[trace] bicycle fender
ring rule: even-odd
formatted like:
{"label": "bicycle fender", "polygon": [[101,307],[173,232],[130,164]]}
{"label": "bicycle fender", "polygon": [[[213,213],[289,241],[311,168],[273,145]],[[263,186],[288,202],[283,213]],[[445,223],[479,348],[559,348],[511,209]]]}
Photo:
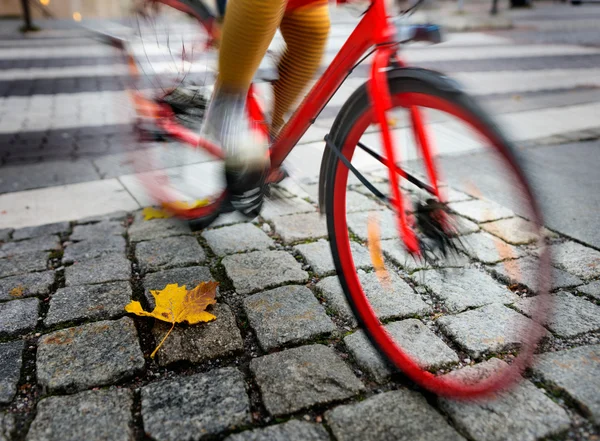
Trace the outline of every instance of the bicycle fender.
{"label": "bicycle fender", "polygon": [[[416,80],[427,84],[432,87],[451,93],[461,94],[464,93],[463,89],[456,80],[450,78],[442,73],[435,71],[421,68],[407,67],[397,67],[389,66],[387,72],[388,81],[400,79],[409,80]],[[330,132],[327,136],[330,141],[339,148],[344,136],[341,129],[344,126],[343,121],[352,115],[353,108],[360,99],[368,98],[367,81],[357,89],[343,105],[334,122]],[[332,148],[326,145],[323,153],[319,179],[318,198],[320,214],[325,214],[325,191],[326,173],[331,173],[336,160],[338,159],[336,154],[330,150]]]}

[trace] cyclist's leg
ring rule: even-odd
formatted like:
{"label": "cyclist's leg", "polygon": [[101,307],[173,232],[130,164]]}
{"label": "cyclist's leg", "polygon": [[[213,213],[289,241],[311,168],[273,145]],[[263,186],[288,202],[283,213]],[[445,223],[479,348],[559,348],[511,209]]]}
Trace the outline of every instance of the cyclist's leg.
{"label": "cyclist's leg", "polygon": [[272,134],[276,134],[284,123],[283,117],[291,107],[313,77],[319,66],[326,47],[330,24],[328,6],[325,0],[285,13],[280,26],[281,31],[286,43],[286,49],[278,65],[279,78],[274,85],[274,104],[271,129]]}
{"label": "cyclist's leg", "polygon": [[250,128],[245,110],[246,96],[253,77],[281,21],[285,5],[285,0],[230,0],[227,5],[227,9],[222,30],[219,59],[219,71],[216,85],[205,123],[205,131],[217,137],[225,151],[225,170],[228,188],[234,208],[249,216],[255,216],[259,212],[262,202],[262,192],[265,170],[268,166],[267,141]]}

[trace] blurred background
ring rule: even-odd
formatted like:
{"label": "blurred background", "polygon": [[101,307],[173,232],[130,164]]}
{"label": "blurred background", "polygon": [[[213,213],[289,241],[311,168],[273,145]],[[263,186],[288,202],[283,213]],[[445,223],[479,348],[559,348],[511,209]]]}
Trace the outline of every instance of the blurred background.
{"label": "blurred background", "polygon": [[[176,168],[191,160],[179,154],[165,153],[164,144],[138,143],[133,126],[134,115],[127,91],[129,87],[127,66],[118,50],[99,41],[90,30],[99,30],[126,38],[134,29],[128,16],[132,2],[119,0],[0,0],[0,228],[12,228],[80,218],[120,210],[134,210],[153,202],[139,185],[135,172],[152,169],[149,159],[159,152],[161,164]],[[600,210],[600,154],[600,1],[464,0],[428,0],[423,7],[403,22],[436,23],[444,29],[444,42],[438,45],[408,44],[402,51],[408,63],[444,72],[459,81],[507,130],[528,160],[548,212],[548,226],[586,243],[600,247],[600,234],[596,227]],[[287,162],[298,182],[315,182],[323,147],[323,138],[347,97],[368,78],[368,65],[352,74],[302,140]],[[328,65],[358,21],[366,3],[331,8],[332,30],[323,69]],[[218,164],[207,155],[193,157],[205,182],[221,179]],[[450,152],[457,158],[468,149],[457,140]],[[267,57],[261,71],[264,78],[273,70],[273,60]],[[271,48],[275,53],[281,49],[282,39],[277,35]],[[269,88],[263,85],[265,101],[269,102]],[[200,85],[209,84],[205,70]],[[397,11],[399,7],[390,1],[390,11]]]}

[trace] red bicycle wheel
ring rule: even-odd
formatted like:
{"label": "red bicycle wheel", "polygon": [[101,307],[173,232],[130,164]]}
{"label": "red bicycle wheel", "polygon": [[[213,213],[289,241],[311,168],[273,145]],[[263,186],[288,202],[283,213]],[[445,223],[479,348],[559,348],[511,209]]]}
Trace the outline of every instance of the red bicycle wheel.
{"label": "red bicycle wheel", "polygon": [[[389,73],[389,84],[394,106],[388,113],[402,169],[400,180],[408,216],[419,239],[420,254],[417,258],[406,252],[397,231],[387,177],[390,173],[378,143],[374,114],[365,85],[356,91],[342,109],[333,127],[322,163],[321,192],[327,217],[330,244],[340,285],[359,323],[375,348],[393,365],[421,386],[440,395],[467,398],[484,396],[515,383],[531,361],[537,345],[546,332],[542,326],[549,312],[549,256],[545,242],[542,216],[527,176],[513,147],[479,107],[447,79],[436,73],[414,69],[400,69]],[[410,108],[418,110],[428,123],[425,128],[437,152],[435,163],[442,188],[440,201],[432,195],[431,186],[410,115]],[[492,355],[505,361],[483,375],[481,371],[460,368],[488,360]],[[348,347],[360,364],[361,354],[354,343],[364,336],[345,337]],[[334,295],[335,287],[322,281],[323,296]]]}

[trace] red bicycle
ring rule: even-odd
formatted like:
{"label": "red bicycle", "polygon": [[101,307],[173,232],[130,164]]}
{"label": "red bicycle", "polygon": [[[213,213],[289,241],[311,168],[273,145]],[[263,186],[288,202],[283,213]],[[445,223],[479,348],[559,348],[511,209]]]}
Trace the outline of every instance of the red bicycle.
{"label": "red bicycle", "polygon": [[[283,128],[270,147],[271,169],[269,182],[276,184],[285,176],[281,165],[346,79],[366,59],[372,60],[367,79],[340,108],[325,141],[318,187],[318,201],[321,213],[326,215],[329,240],[339,282],[352,311],[374,346],[388,361],[420,385],[442,396],[475,397],[489,394],[516,382],[530,362],[544,331],[541,326],[547,315],[549,257],[542,231],[542,214],[516,149],[484,111],[454,81],[440,73],[408,66],[403,60],[400,43],[440,40],[437,26],[414,26],[407,29],[407,37],[400,42],[383,0],[373,0],[359,23]],[[187,45],[166,31],[149,40],[141,38],[132,45],[143,46],[142,57],[127,52],[133,79],[150,78],[150,82],[132,93],[140,119],[153,127],[144,133],[179,141],[159,148],[162,154],[186,146],[201,159],[163,164],[144,181],[154,198],[179,216],[207,226],[221,213],[230,211],[224,187],[210,197],[195,194],[189,182],[179,187],[170,180],[170,171],[185,169],[202,183],[207,181],[193,168],[204,161],[206,154],[222,159],[220,148],[186,127],[186,118],[166,99],[182,80],[211,76],[209,48],[218,40],[218,21],[207,7],[193,0],[146,0],[139,30],[161,26],[178,11],[187,16],[175,26],[193,42]],[[453,348],[455,355],[435,363],[416,357],[409,341],[389,330],[398,319],[421,317],[430,329],[420,337],[432,339],[432,359],[438,357],[440,339]],[[483,361],[490,353],[507,360],[506,366],[480,378],[442,375],[438,368],[460,368],[466,358]],[[527,271],[533,274],[536,286],[501,285],[490,275],[495,271],[516,279],[514,259],[529,253]],[[499,239],[504,217],[527,227],[527,246],[513,246]],[[248,112],[267,134],[267,121],[253,87],[248,94]],[[156,47],[169,44],[165,62],[158,59]],[[370,251],[371,261],[364,264],[364,246]],[[196,63],[203,55],[208,64]],[[170,42],[180,47],[173,52]],[[482,228],[495,234],[480,233]]]}

